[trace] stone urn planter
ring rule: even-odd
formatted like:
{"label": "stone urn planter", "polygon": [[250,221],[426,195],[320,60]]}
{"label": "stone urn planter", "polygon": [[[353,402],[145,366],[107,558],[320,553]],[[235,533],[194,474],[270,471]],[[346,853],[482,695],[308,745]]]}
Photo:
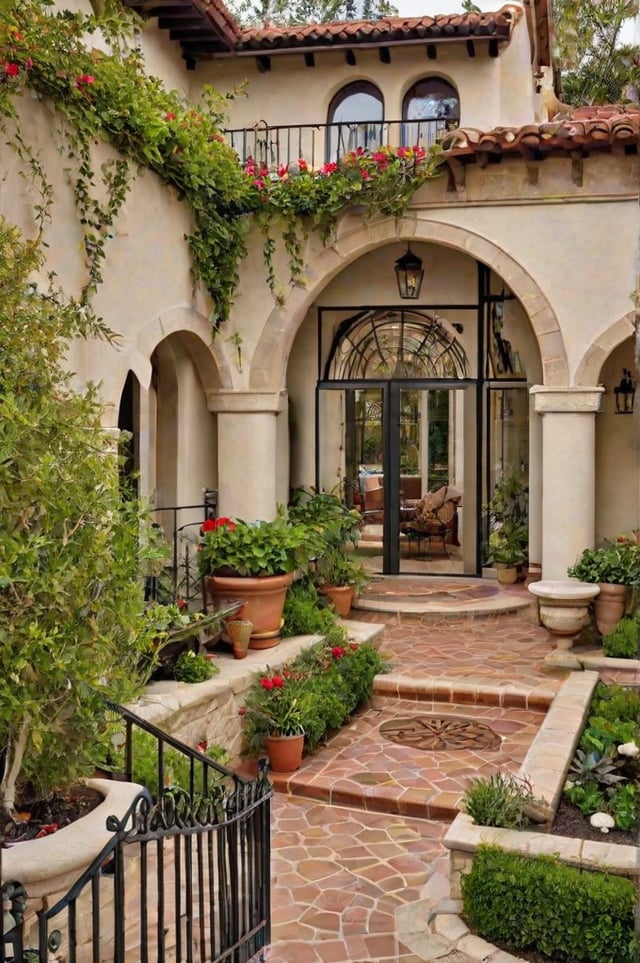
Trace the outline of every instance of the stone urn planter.
{"label": "stone urn planter", "polygon": [[592,601],[597,597],[600,590],[599,585],[570,579],[562,580],[544,580],[531,583],[527,590],[539,599],[540,622],[555,639],[557,649],[570,649],[576,637],[589,622],[589,608]]}

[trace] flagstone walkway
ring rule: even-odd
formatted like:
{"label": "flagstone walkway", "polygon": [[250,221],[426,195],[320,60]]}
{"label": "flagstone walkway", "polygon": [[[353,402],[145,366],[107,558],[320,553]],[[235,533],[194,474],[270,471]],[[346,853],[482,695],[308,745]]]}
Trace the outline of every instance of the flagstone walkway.
{"label": "flagstone walkway", "polygon": [[[567,673],[546,671],[542,661],[552,647],[548,634],[537,624],[529,610],[449,621],[441,614],[437,623],[396,611],[351,612],[360,621],[387,622],[380,649],[392,660],[391,673],[378,678],[372,706],[325,747],[305,760],[300,770],[291,776],[271,775],[278,791],[273,800],[273,924],[269,963],[408,963],[437,958],[445,963],[458,963],[485,958],[493,963],[505,963],[512,958],[470,935],[453,950],[429,948],[414,939],[405,944],[402,935],[423,912],[427,898],[436,901],[448,895],[447,856],[441,840],[456,811],[468,777],[501,769],[516,772],[553,696]],[[467,746],[467,742],[437,750],[395,744],[380,731],[381,722],[434,716],[485,724],[502,738],[499,749]]]}

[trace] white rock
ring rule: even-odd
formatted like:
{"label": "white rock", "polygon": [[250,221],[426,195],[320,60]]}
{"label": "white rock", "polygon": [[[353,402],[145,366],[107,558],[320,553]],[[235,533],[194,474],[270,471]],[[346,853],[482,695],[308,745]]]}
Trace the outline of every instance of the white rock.
{"label": "white rock", "polygon": [[611,815],[601,812],[596,812],[590,818],[590,824],[595,828],[600,829],[601,832],[608,833],[610,829],[615,827],[615,820]]}
{"label": "white rock", "polygon": [[640,753],[640,747],[638,747],[634,741],[632,741],[625,744],[619,745],[617,750],[620,755],[628,757],[633,758],[637,757]]}

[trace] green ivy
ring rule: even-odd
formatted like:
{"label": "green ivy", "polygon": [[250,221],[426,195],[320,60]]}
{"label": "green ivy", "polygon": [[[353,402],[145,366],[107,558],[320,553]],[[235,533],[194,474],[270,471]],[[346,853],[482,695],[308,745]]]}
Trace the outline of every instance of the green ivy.
{"label": "green ivy", "polygon": [[[7,132],[12,128],[11,142],[40,184],[42,222],[50,213],[51,191],[37,160],[22,139],[13,98],[27,88],[55,105],[60,121],[57,139],[70,161],[76,202],[83,232],[87,274],[83,295],[88,300],[101,280],[101,268],[114,227],[130,187],[130,164],[154,171],[190,206],[194,226],[187,238],[192,255],[194,280],[202,280],[212,299],[211,320],[215,331],[227,317],[239,282],[238,265],[246,253],[246,237],[252,213],[263,231],[267,282],[279,302],[283,300],[273,266],[275,244],[271,232],[277,226],[290,259],[290,283],[301,282],[304,269],[303,241],[313,229],[327,242],[344,207],[357,202],[370,213],[403,214],[417,188],[436,172],[438,153],[402,148],[371,153],[352,152],[336,164],[312,172],[303,160],[278,170],[243,168],[222,134],[227,99],[207,86],[197,106],[145,73],[141,51],[135,44],[138,21],[116,3],[106,3],[100,16],[51,11],[51,0],[9,0],[0,29],[0,52],[5,74],[0,80],[0,121]],[[117,148],[123,159],[102,166],[99,176],[93,166],[92,149],[102,139]],[[110,45],[110,54],[92,48],[86,38],[99,33]]]}

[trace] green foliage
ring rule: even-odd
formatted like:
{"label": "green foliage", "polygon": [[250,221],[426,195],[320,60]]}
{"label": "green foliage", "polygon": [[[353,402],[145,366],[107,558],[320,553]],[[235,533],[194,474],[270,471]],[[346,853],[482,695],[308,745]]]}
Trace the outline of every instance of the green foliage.
{"label": "green foliage", "polygon": [[473,780],[465,792],[463,799],[464,808],[476,825],[510,828],[523,828],[530,824],[530,820],[526,813],[526,808],[535,801],[530,784],[514,775],[498,772],[486,777],[479,777]]}
{"label": "green foliage", "polygon": [[327,585],[341,587],[347,586],[353,588],[356,593],[361,592],[370,583],[370,578],[359,561],[352,556],[345,553],[343,549],[332,546],[327,546],[319,557],[311,574],[313,582],[320,587]]}
{"label": "green foliage", "polygon": [[618,788],[610,800],[609,805],[609,811],[614,818],[618,829],[628,831],[634,829],[638,826],[640,813],[640,794],[637,786],[631,783],[627,784]]}
{"label": "green foliage", "polygon": [[485,514],[488,522],[489,532],[487,561],[494,564],[518,565],[526,559],[528,548],[528,489],[524,481],[513,471],[504,475],[496,482],[492,496],[485,508]]}
{"label": "green foliage", "polygon": [[309,559],[315,555],[321,544],[321,536],[317,531],[302,524],[293,524],[282,509],[274,520],[250,522],[220,518],[202,525],[203,537],[198,557],[198,561],[201,575],[257,576],[286,574],[308,563]]}
{"label": "green foliage", "polygon": [[602,755],[596,752],[588,753],[579,748],[570,766],[569,775],[572,782],[579,784],[594,784],[605,789],[616,785],[625,779],[619,772],[622,762],[615,755],[615,750],[609,749]]}
{"label": "green foliage", "polygon": [[39,793],[67,783],[92,769],[92,754],[104,728],[104,695],[121,702],[134,697],[142,682],[138,664],[152,649],[152,635],[143,618],[144,605],[140,575],[141,545],[152,545],[145,531],[146,521],[136,502],[120,498],[117,458],[101,425],[102,408],[92,387],[84,394],[75,394],[63,366],[65,350],[71,338],[108,336],[89,308],[64,297],[52,286],[41,292],[33,281],[43,262],[36,243],[22,241],[18,232],[0,221],[0,353],[3,359],[0,400],[0,664],[3,687],[0,702],[0,744],[8,749],[0,789],[0,811],[10,812],[20,788],[28,779]]}
{"label": "green foliage", "polygon": [[629,742],[635,739],[638,731],[637,723],[631,720],[619,719],[610,719],[590,714],[589,718],[581,737],[580,748],[588,752],[594,752],[603,755],[612,747]]}
{"label": "green foliage", "polygon": [[186,650],[179,655],[174,670],[174,676],[177,681],[188,683],[197,683],[205,681],[219,673],[220,669],[203,655],[192,650]]}
{"label": "green foliage", "polygon": [[[155,737],[143,730],[132,728],[132,773],[133,781],[142,785],[148,790],[156,801],[159,795],[158,778],[158,744]],[[191,776],[191,766],[190,757],[168,745],[163,746],[164,785],[161,791],[176,790],[187,793],[190,791]],[[228,762],[228,752],[216,744],[206,745],[202,743],[197,747],[209,758],[223,765]],[[113,767],[117,771],[124,772],[124,754],[120,749]],[[195,792],[203,792],[203,784],[198,785],[198,775],[203,776],[197,763],[194,768]],[[209,789],[211,786],[212,770],[208,769]]]}
{"label": "green foliage", "polygon": [[595,783],[573,783],[568,781],[564,789],[564,794],[573,805],[586,815],[604,811],[606,807],[606,799],[604,793],[599,789]]}
{"label": "green foliage", "polygon": [[362,521],[362,516],[357,510],[349,509],[336,492],[319,492],[314,489],[297,488],[294,493],[289,510],[289,519],[296,524],[303,524],[319,529],[327,545],[338,547],[351,543],[356,546],[359,538]]}
{"label": "green foliage", "polygon": [[476,854],[471,872],[462,878],[463,916],[475,933],[490,941],[507,944],[511,950],[535,950],[555,960],[565,960],[572,963],[636,963],[638,956],[638,944],[634,936],[635,887],[630,880],[562,865],[551,857],[525,857],[504,852],[494,847],[481,847]]}
{"label": "green foliage", "polygon": [[629,0],[556,0],[553,6],[554,32],[554,60],[562,73],[562,98],[565,102],[577,105],[586,104],[619,103],[629,98],[629,90],[639,86],[640,74],[637,47],[620,43],[621,32],[626,22],[637,14],[637,5]]}
{"label": "green foliage", "polygon": [[590,583],[619,584],[634,587],[640,585],[640,546],[626,541],[608,543],[596,549],[585,549],[573,565],[568,570],[568,576]]}
{"label": "green foliage", "polygon": [[310,578],[306,576],[294,581],[287,594],[283,613],[284,623],[281,632],[283,637],[312,634],[322,635],[330,645],[345,645],[347,638],[347,632],[338,622],[336,615],[319,593]]}
{"label": "green foliage", "polygon": [[245,739],[247,751],[253,753],[260,749],[265,735],[305,732],[305,750],[313,749],[331,732],[339,728],[355,710],[370,699],[375,676],[386,669],[386,660],[369,644],[332,646],[325,641],[310,647],[276,673],[268,673],[255,681],[248,694],[245,707],[239,711],[245,718]]}
{"label": "green foliage", "polygon": [[634,618],[624,617],[610,634],[603,638],[603,654],[608,657],[636,659],[638,655],[640,636],[638,624]]}
{"label": "green foliage", "polygon": [[237,20],[245,26],[255,25],[261,27],[267,19],[277,25],[319,23],[333,21],[342,21],[358,19],[378,19],[384,17],[397,15],[397,9],[385,0],[364,0],[362,7],[353,0],[236,0],[228,5]]}

